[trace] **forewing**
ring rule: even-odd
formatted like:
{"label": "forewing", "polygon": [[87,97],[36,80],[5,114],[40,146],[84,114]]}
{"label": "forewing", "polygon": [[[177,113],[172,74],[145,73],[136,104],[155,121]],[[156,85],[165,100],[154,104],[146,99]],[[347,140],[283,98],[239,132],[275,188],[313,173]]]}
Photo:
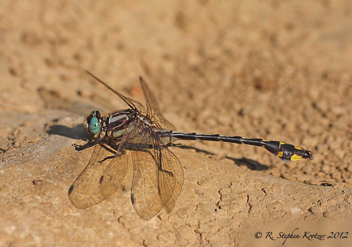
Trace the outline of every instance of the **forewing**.
{"label": "forewing", "polygon": [[118,158],[104,159],[107,157],[115,155],[112,150],[100,143],[95,145],[94,149],[88,164],[83,171],[70,187],[68,196],[72,204],[76,207],[82,209],[87,208],[99,203],[111,195],[111,192],[102,194],[100,186],[101,179],[104,174],[104,172],[109,165],[114,166],[122,157]]}
{"label": "forewing", "polygon": [[100,192],[104,198],[107,198],[114,194],[118,196],[130,188],[130,184],[128,184],[128,181],[123,182],[126,175],[126,172],[131,165],[132,167],[132,162],[131,158],[130,151],[125,151],[124,153],[115,158],[110,163],[106,168],[103,173],[100,180]]}
{"label": "forewing", "polygon": [[142,77],[140,77],[140,81],[146,100],[147,114],[149,118],[153,121],[158,128],[162,129],[166,129],[175,130],[175,128],[162,114],[156,99],[151,91]]}
{"label": "forewing", "polygon": [[92,72],[86,71],[86,73],[87,73],[103,85],[107,88],[114,93],[124,101],[130,108],[135,109],[136,109],[141,112],[145,112],[145,110],[142,104],[137,101],[131,99],[123,95],[112,88],[104,82],[91,73]]}

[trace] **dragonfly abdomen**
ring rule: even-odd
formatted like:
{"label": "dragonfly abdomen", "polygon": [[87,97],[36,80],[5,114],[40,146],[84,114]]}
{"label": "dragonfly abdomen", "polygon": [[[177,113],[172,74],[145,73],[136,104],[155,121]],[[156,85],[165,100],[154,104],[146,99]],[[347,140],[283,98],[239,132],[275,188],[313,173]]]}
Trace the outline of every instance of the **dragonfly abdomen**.
{"label": "dragonfly abdomen", "polygon": [[257,138],[247,138],[239,136],[227,136],[216,134],[211,135],[205,134],[188,133],[176,132],[172,132],[171,136],[178,139],[193,140],[220,141],[241,144],[245,144],[255,146],[259,146],[264,148],[276,156],[285,161],[294,161],[304,159],[313,159],[311,152],[299,147],[289,144],[283,142],[266,140]]}

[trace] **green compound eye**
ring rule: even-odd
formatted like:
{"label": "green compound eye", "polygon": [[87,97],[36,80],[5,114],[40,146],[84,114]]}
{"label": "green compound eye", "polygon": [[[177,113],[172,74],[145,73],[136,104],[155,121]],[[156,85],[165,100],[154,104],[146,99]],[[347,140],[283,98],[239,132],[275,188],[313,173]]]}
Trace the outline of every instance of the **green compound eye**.
{"label": "green compound eye", "polygon": [[90,132],[95,135],[96,133],[97,135],[100,131],[100,127],[99,122],[97,118],[98,117],[93,117],[90,122],[89,127]]}

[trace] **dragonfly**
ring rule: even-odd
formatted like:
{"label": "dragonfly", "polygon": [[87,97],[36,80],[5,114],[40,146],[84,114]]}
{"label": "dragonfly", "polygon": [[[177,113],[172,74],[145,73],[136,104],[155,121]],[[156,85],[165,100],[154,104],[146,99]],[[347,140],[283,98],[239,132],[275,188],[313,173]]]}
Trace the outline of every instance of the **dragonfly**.
{"label": "dragonfly", "polygon": [[[312,152],[284,142],[253,138],[247,138],[239,136],[227,136],[216,134],[204,134],[177,132],[174,127],[162,114],[156,99],[142,77],[140,77],[140,82],[146,101],[145,107],[140,103],[125,96],[115,90],[92,74],[86,71],[91,76],[115,94],[127,104],[127,109],[116,111],[105,116],[101,115],[99,111],[93,110],[84,120],[85,129],[90,135],[92,139],[83,145],[74,144],[76,150],[82,150],[87,148],[94,147],[91,157],[86,167],[70,187],[68,193],[71,204],[80,209],[90,208],[114,194],[120,194],[131,189],[131,202],[137,214],[144,220],[149,220],[158,214],[163,208],[170,213],[174,207],[177,199],[181,192],[184,180],[183,168],[180,161],[169,148],[176,140],[193,140],[218,141],[262,147],[274,155],[285,161],[295,161],[305,159],[313,159]],[[126,181],[126,175],[130,168],[133,180]]]}

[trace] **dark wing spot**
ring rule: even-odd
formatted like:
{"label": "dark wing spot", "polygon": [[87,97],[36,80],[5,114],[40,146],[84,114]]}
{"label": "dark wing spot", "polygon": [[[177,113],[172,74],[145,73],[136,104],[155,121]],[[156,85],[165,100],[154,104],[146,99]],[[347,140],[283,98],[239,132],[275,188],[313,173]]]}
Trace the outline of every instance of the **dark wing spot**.
{"label": "dark wing spot", "polygon": [[131,202],[134,206],[135,201],[134,200],[134,196],[131,192]]}
{"label": "dark wing spot", "polygon": [[126,191],[126,189],[125,185],[121,184],[121,189],[122,191]]}
{"label": "dark wing spot", "polygon": [[103,181],[104,180],[104,176],[101,176],[99,183],[101,184]]}
{"label": "dark wing spot", "polygon": [[34,180],[32,181],[33,185],[42,185],[43,184],[43,180]]}
{"label": "dark wing spot", "polygon": [[71,185],[68,192],[69,196],[71,194],[74,188],[74,187],[75,186]]}

